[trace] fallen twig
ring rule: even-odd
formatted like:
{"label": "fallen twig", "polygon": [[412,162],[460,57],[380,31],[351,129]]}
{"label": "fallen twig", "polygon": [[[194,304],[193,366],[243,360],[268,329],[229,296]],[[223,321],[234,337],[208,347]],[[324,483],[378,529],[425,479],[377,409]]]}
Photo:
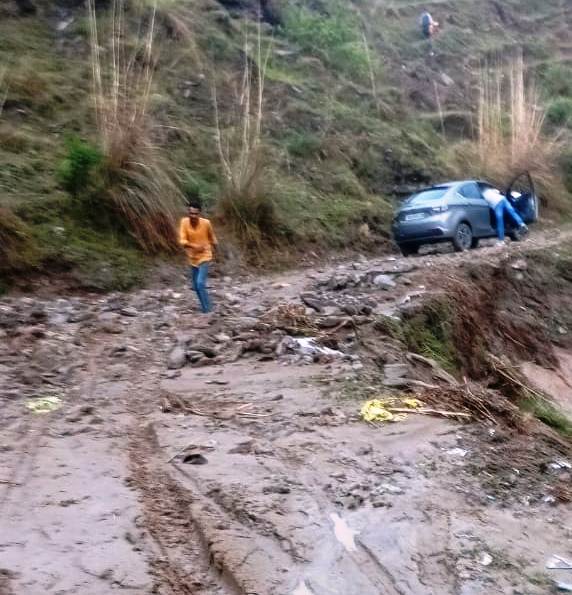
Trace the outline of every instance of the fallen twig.
{"label": "fallen twig", "polygon": [[455,411],[448,411],[432,409],[422,408],[412,409],[414,408],[387,408],[388,411],[392,413],[411,413],[425,415],[439,415],[445,417],[458,417],[469,418],[472,416],[468,413],[461,412]]}

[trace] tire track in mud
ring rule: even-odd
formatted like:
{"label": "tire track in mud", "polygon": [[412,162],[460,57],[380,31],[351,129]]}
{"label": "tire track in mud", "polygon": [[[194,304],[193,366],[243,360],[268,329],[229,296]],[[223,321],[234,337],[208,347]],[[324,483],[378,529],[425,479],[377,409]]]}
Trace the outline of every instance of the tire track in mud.
{"label": "tire track in mud", "polygon": [[158,549],[160,556],[154,556],[151,563],[156,579],[157,593],[173,595],[241,595],[245,593],[231,574],[223,567],[217,567],[209,548],[209,543],[199,524],[192,516],[191,505],[198,498],[173,479],[168,472],[160,468],[167,463],[157,459],[156,454],[160,449],[152,424],[134,428],[129,439],[129,455],[131,472],[130,483],[139,491],[144,517],[144,526]]}

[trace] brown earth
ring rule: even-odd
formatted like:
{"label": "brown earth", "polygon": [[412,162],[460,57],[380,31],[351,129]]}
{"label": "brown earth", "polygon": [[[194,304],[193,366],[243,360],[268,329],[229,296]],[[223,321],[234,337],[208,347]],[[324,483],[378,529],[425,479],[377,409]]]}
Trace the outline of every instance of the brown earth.
{"label": "brown earth", "polygon": [[[519,338],[542,326],[545,356],[525,342],[513,352],[515,362],[528,352],[533,363],[522,368],[548,393],[568,377],[565,321],[558,319],[554,336],[542,310],[529,302],[542,274],[534,254],[561,246],[570,235],[539,234],[504,251],[489,247],[462,255],[432,252],[413,259],[389,258],[351,262],[261,278],[213,279],[217,312],[206,326],[196,314],[194,300],[178,277],[174,288],[154,288],[126,295],[6,298],[0,302],[0,593],[33,595],[44,593],[99,595],[119,590],[143,593],[323,595],[548,593],[552,579],[566,580],[566,574],[544,569],[551,554],[572,558],[572,510],[558,497],[570,483],[569,454],[560,442],[499,422],[465,424],[415,413],[396,424],[372,425],[359,419],[360,406],[368,398],[423,391],[421,384],[386,386],[391,365],[407,363],[407,374],[418,383],[449,388],[441,369],[406,361],[401,340],[378,330],[384,314],[407,318],[464,280],[464,288],[484,286],[487,269],[512,275],[497,295],[498,309],[486,311],[497,321],[521,325]],[[303,355],[295,338],[312,333],[335,353]],[[60,409],[38,415],[24,407],[30,399],[49,396],[61,398]],[[505,338],[488,330],[481,335],[488,345],[506,349]],[[494,380],[485,369],[474,389],[485,391]],[[301,307],[300,295],[315,307],[319,312]],[[176,345],[182,348],[184,364],[177,361]],[[508,307],[511,299],[521,318]],[[550,297],[556,319],[556,297]]]}

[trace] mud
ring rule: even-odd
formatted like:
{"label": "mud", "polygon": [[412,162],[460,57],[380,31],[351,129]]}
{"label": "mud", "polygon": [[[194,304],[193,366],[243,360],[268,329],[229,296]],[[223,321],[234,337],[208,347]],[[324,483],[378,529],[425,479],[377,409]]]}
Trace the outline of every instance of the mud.
{"label": "mud", "polygon": [[[545,444],[532,456],[528,438],[486,425],[466,425],[413,413],[403,422],[378,427],[359,420],[358,410],[365,399],[412,389],[383,387],[380,365],[403,362],[400,344],[385,334],[382,342],[373,339],[376,318],[395,314],[442,290],[451,277],[461,278],[476,259],[488,266],[511,263],[560,239],[536,236],[504,252],[489,247],[467,255],[430,253],[414,259],[363,260],[258,279],[218,278],[212,284],[218,311],[207,326],[198,322],[193,299],[184,287],[150,289],[127,295],[50,298],[8,298],[0,302],[0,593],[103,594],[125,589],[134,593],[308,595],[546,593],[552,582],[544,563],[554,553],[570,558],[572,513],[568,505],[554,495],[569,481],[567,461],[558,448]],[[317,331],[321,342],[342,355],[301,354],[284,342],[291,320],[282,319],[309,292],[319,297],[318,311],[302,309],[295,323]],[[58,395],[63,407],[48,414],[34,414],[24,406],[29,398]],[[180,369],[168,369],[166,362],[177,344],[189,358]],[[560,375],[567,379],[567,353],[556,351]],[[412,368],[415,378],[428,384],[442,380]],[[550,394],[537,367],[529,371]],[[278,304],[292,304],[276,315]]]}

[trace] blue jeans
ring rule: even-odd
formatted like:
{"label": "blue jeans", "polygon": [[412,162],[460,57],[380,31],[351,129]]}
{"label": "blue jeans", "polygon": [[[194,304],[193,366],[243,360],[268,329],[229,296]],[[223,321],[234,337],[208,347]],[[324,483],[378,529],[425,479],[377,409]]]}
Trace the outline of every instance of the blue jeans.
{"label": "blue jeans", "polygon": [[203,313],[207,313],[211,311],[211,306],[206,286],[209,267],[209,262],[205,262],[197,266],[190,266],[190,280],[199,300],[201,309]]}
{"label": "blue jeans", "polygon": [[507,199],[505,198],[499,202],[494,209],[497,226],[497,233],[499,241],[504,241],[505,237],[504,218],[505,211],[508,213],[519,227],[523,226],[524,222],[518,213]]}

